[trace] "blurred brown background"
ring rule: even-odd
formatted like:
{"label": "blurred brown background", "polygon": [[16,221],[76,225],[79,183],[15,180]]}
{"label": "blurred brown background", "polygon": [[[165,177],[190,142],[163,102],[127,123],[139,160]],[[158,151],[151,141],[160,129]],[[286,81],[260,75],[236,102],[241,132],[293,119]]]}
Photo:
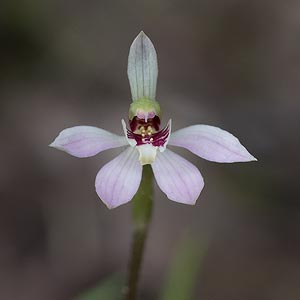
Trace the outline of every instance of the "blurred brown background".
{"label": "blurred brown background", "polygon": [[158,299],[178,241],[188,234],[196,240],[208,242],[208,250],[199,268],[194,299],[217,300],[300,300],[300,224],[299,179],[300,15],[300,2],[263,0],[145,1],[65,1],[9,0],[0,3],[0,163],[0,300],[58,300],[75,299],[80,292],[114,273],[125,274],[131,239],[130,203],[110,212],[99,199],[94,190],[94,179],[99,168],[117,154],[118,150],[108,151],[89,159],[77,159],[47,146],[63,128],[79,125],[94,125],[122,135],[120,119],[126,117],[130,101],[130,92],[126,71],[129,46],[140,30],[144,30],[152,40],[158,52],[159,76],[157,96],[164,113],[163,124],[172,116],[174,129],[200,123],[218,126],[236,135],[252,154],[259,159],[259,163],[231,164],[218,164],[204,161],[186,151],[177,151],[197,165],[204,177],[206,185],[195,207],[190,207],[171,202],[157,188],[153,221],[148,240],[140,290],[140,299]]}

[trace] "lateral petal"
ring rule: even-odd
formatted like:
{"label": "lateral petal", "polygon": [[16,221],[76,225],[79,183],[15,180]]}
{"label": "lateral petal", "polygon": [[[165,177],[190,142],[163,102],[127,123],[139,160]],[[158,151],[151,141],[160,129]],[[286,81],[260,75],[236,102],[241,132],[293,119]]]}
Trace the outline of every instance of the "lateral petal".
{"label": "lateral petal", "polygon": [[138,151],[133,147],[128,147],[127,149],[114,159],[102,167],[98,173],[96,177],[95,185],[97,194],[100,198],[106,205],[110,209],[117,207],[130,201],[133,197],[137,191],[139,187],[142,175],[142,167],[138,159]]}
{"label": "lateral petal", "polygon": [[65,129],[64,129],[49,146],[53,147],[66,152],[76,157],[82,158],[87,157],[93,156],[102,151],[108,149],[120,147],[128,144],[124,136],[119,136],[102,129],[96,127],[90,126],[77,126]]}
{"label": "lateral petal", "polygon": [[196,125],[187,127],[174,132],[171,136],[169,142],[170,145],[182,147],[188,149],[193,153],[207,160],[217,162],[228,163],[239,162],[256,161],[257,159],[248,152],[246,148],[242,145],[236,137],[230,133],[217,127],[206,125]]}
{"label": "lateral petal", "polygon": [[169,199],[174,201],[186,204],[194,205],[200,194],[200,193],[204,186],[204,182],[202,177],[198,169],[191,163],[182,157],[176,154],[168,149],[163,152],[157,152],[156,160],[152,163],[152,167],[154,175],[158,185],[162,191],[166,194]]}

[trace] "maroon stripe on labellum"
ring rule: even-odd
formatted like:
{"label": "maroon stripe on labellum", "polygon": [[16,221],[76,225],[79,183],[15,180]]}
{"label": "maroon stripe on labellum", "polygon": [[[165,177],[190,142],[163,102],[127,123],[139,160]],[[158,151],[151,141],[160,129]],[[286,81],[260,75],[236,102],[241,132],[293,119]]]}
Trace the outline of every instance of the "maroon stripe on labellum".
{"label": "maroon stripe on labellum", "polygon": [[[159,128],[160,121],[158,117],[154,117],[156,118],[150,119],[146,123],[145,121],[140,119],[136,120],[137,124],[134,124],[134,126],[131,126],[131,130],[127,128],[127,136],[129,139],[133,139],[137,142],[136,146],[147,144],[151,144],[158,147],[162,146],[166,143],[168,138],[170,134],[170,129],[169,124],[163,129],[159,131],[157,131]],[[134,132],[133,133],[132,128],[136,128]],[[155,120],[153,119],[158,118]],[[155,122],[150,122],[153,121]]]}
{"label": "maroon stripe on labellum", "polygon": [[159,131],[160,123],[160,119],[158,116],[154,116],[154,118],[149,118],[146,123],[144,119],[141,119],[136,116],[129,122],[129,123],[131,131],[134,132],[135,132],[141,128],[142,126],[146,128],[149,126],[150,126],[157,131]]}

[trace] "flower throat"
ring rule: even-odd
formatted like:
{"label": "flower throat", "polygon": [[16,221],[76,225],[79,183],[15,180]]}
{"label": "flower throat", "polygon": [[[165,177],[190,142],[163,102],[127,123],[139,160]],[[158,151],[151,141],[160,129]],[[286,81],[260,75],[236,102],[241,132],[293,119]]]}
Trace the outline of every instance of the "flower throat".
{"label": "flower throat", "polygon": [[164,129],[160,130],[160,118],[157,116],[150,118],[145,121],[145,119],[141,119],[136,116],[129,122],[131,130],[127,129],[127,135],[129,139],[135,139],[137,143],[137,146],[147,144],[151,144],[158,147],[160,146],[164,146],[170,133],[169,124]]}

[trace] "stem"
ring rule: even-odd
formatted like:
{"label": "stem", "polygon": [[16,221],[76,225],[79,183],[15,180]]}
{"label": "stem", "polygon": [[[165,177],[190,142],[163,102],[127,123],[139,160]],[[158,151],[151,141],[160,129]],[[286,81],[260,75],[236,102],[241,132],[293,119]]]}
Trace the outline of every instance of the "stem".
{"label": "stem", "polygon": [[133,234],[133,240],[131,256],[129,264],[129,272],[127,284],[125,292],[125,299],[128,300],[135,300],[136,298],[137,291],[137,287],[139,276],[142,261],[145,242],[146,237],[147,233],[136,230]]}
{"label": "stem", "polygon": [[134,227],[133,232],[133,238],[130,258],[128,272],[128,277],[126,286],[124,292],[124,299],[129,300],[135,300],[137,292],[137,286],[142,262],[145,243],[147,237],[148,229],[151,219],[152,212],[153,184],[153,175],[152,170],[150,165],[145,165],[143,168],[143,172],[141,184],[138,191],[133,200],[133,223]]}

